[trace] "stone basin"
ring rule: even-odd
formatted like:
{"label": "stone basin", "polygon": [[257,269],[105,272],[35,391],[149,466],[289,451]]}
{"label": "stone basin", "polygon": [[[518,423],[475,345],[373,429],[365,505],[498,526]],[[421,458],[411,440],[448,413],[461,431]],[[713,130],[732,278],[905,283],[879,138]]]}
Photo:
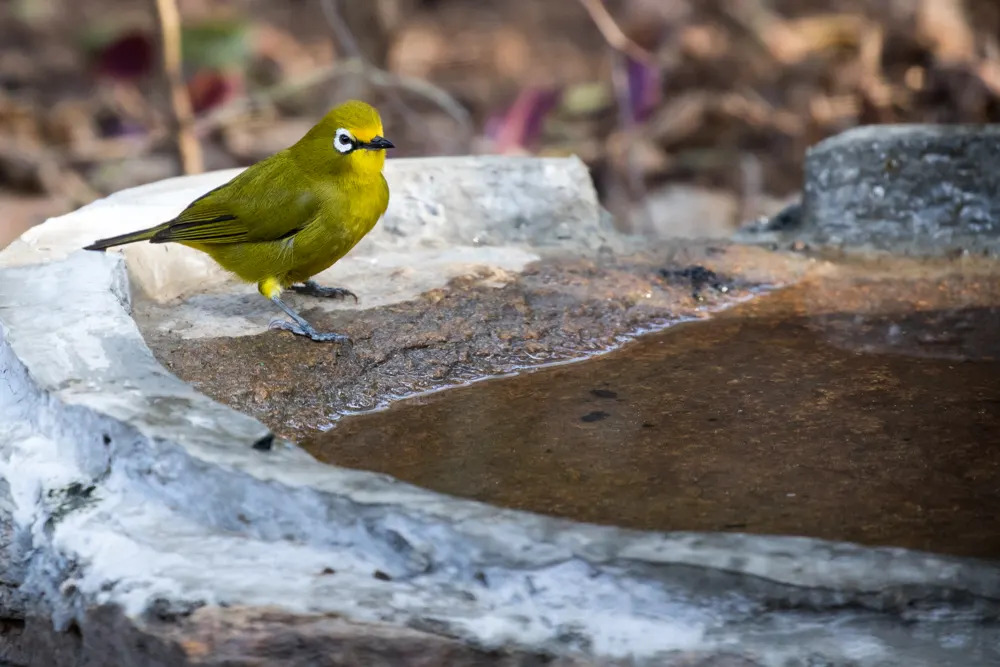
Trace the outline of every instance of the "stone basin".
{"label": "stone basin", "polygon": [[[74,251],[92,238],[155,222],[231,175],[227,172],[169,181],[122,193],[39,227],[0,256],[0,550],[0,616],[7,624],[0,655],[16,664],[400,664],[596,665],[987,664],[1000,659],[1000,583],[994,513],[998,458],[988,445],[996,424],[998,266],[988,258],[854,260],[718,242],[656,243],[619,234],[601,212],[585,169],[575,160],[464,158],[390,161],[388,175],[397,204],[352,256],[319,278],[358,291],[361,304],[299,302],[309,319],[353,335],[356,345],[343,351],[267,330],[268,304],[183,248],[139,246],[108,255]],[[950,416],[919,413],[937,389]]]}

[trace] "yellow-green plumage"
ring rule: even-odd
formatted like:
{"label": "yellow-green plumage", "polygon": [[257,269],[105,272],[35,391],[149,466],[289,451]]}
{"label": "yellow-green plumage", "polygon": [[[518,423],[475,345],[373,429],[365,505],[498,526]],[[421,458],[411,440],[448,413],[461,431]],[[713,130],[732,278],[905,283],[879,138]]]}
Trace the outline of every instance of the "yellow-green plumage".
{"label": "yellow-green plumage", "polygon": [[[304,282],[334,264],[357,244],[374,226],[387,208],[390,192],[381,172],[390,143],[382,137],[382,123],[376,110],[363,102],[351,101],[334,108],[296,144],[247,168],[232,180],[197,199],[172,220],[151,228],[95,242],[87,248],[95,250],[138,241],[181,243],[207,253],[223,267],[245,281],[255,282],[263,295],[273,300],[302,326],[305,322],[278,299],[282,289]],[[316,337],[310,327],[280,326],[322,340],[337,340],[344,337]],[[348,291],[327,288],[323,296],[343,296]],[[323,289],[313,284],[311,294]]]}

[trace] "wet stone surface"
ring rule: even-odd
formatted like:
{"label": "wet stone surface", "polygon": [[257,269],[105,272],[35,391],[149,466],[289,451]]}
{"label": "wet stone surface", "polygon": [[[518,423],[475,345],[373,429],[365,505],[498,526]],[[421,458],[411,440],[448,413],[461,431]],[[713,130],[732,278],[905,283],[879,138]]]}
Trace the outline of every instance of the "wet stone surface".
{"label": "wet stone surface", "polygon": [[838,269],[832,274],[768,294],[707,321],[682,324],[585,363],[557,367],[400,402],[388,410],[347,419],[303,443],[317,458],[340,465],[378,470],[438,490],[497,504],[595,522],[654,530],[728,531],[801,535],[1000,559],[1000,399],[1000,274],[960,268],[900,264],[894,268]]}
{"label": "wet stone surface", "polygon": [[[752,248],[711,246],[625,259],[544,261],[500,286],[488,276],[458,280],[415,301],[375,309],[332,313],[317,324],[346,331],[358,340],[352,353],[334,356],[332,348],[277,334],[188,341],[148,332],[153,350],[168,368],[213,397],[259,417],[278,433],[297,440],[319,460],[342,466],[379,471],[425,487],[490,503],[586,521],[659,531],[687,530],[790,534],[1000,559],[1000,451],[1000,342],[1000,266],[989,260],[846,259],[832,262]],[[582,363],[550,367],[394,402],[390,407],[335,420],[340,413],[381,405],[393,397],[581,356],[619,344],[624,336],[671,322],[680,323]],[[707,318],[709,310],[746,301]],[[772,291],[759,288],[767,282],[788,285]]]}
{"label": "wet stone surface", "polygon": [[[340,331],[354,338],[354,347],[342,350],[276,331],[252,336],[188,340],[147,326],[143,332],[155,355],[168,369],[209,396],[261,420],[281,436],[297,440],[329,427],[342,413],[380,407],[395,397],[468,382],[560,360],[575,359],[614,347],[633,335],[685,319],[701,317],[759,292],[765,285],[795,280],[811,263],[802,257],[742,247],[702,246],[625,258],[542,260],[520,274],[489,272],[454,280],[445,288],[429,291],[415,300],[368,310],[310,311],[308,297],[291,297],[318,329]],[[363,286],[352,286],[364,300]],[[144,327],[140,307],[136,319]]]}

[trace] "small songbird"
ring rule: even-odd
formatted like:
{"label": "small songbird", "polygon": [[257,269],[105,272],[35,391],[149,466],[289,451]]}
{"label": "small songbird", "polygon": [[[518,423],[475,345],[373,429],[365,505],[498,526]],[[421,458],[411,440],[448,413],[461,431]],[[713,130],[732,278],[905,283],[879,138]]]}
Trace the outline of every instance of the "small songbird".
{"label": "small songbird", "polygon": [[193,201],[175,219],[147,229],[97,241],[85,249],[96,250],[139,241],[155,243],[176,242],[207,253],[220,265],[244,281],[256,283],[260,293],[281,308],[292,320],[273,320],[269,328],[284,329],[316,341],[351,342],[344,334],[319,332],[279,297],[285,287],[307,295],[336,298],[357,297],[345,288],[320,286],[310,278],[333,265],[356,245],[376,224],[388,207],[389,188],[382,173],[386,149],[395,147],[384,136],[379,112],[366,103],[353,100],[334,108],[297,143],[251,166],[226,183]]}

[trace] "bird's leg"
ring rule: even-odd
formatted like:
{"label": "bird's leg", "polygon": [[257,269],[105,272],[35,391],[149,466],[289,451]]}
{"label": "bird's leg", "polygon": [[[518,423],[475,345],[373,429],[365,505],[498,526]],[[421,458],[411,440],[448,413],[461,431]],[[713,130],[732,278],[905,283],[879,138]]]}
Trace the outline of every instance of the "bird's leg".
{"label": "bird's leg", "polygon": [[318,332],[300,315],[276,296],[272,296],[271,300],[291,318],[294,322],[278,319],[272,320],[268,328],[286,330],[298,335],[306,336],[314,341],[323,342],[334,342],[344,344],[352,344],[352,340],[346,335],[331,332],[325,333]]}
{"label": "bird's leg", "polygon": [[295,292],[311,296],[327,298],[342,299],[349,297],[353,298],[356,304],[359,298],[352,292],[344,288],[322,286],[312,280],[308,280],[300,285],[294,285],[290,288]]}

